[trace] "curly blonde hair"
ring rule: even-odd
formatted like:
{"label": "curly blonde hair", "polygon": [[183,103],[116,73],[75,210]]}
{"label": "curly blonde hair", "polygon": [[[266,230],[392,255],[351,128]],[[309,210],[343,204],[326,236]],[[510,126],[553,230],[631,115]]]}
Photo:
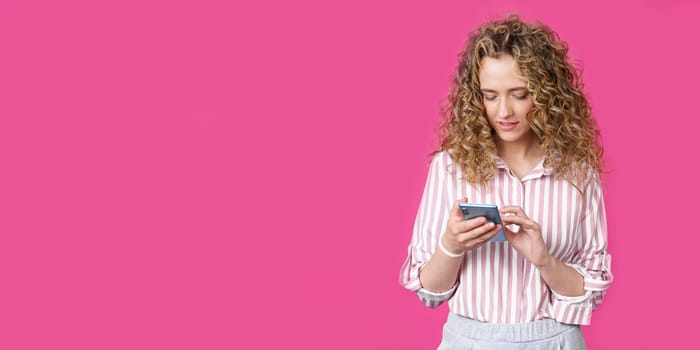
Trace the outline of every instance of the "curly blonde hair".
{"label": "curly blonde hair", "polygon": [[591,110],[582,90],[580,71],[569,62],[567,44],[559,39],[555,32],[540,23],[530,24],[522,22],[517,15],[510,15],[505,19],[486,23],[471,34],[464,50],[459,55],[460,60],[447,102],[442,110],[443,123],[440,128],[441,147],[437,152],[446,151],[463,172],[465,181],[484,185],[495,176],[496,165],[492,155],[496,154],[494,131],[489,124],[485,112],[479,78],[480,65],[484,57],[497,57],[504,54],[511,55],[523,74],[534,106],[526,116],[544,152],[544,165],[553,169],[555,174],[577,186],[594,172],[599,175],[603,169],[602,152],[599,131],[591,115]]}

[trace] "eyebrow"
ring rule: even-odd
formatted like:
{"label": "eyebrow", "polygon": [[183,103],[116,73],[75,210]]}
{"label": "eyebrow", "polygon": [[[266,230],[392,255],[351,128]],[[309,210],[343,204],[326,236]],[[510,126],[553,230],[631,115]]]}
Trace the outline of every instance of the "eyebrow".
{"label": "eyebrow", "polygon": [[[527,91],[527,88],[525,87],[514,87],[516,88],[511,88],[506,91],[511,92],[513,92],[525,90]],[[487,89],[481,88],[483,89],[479,89],[483,92],[493,93],[497,93],[497,91],[491,89]]]}

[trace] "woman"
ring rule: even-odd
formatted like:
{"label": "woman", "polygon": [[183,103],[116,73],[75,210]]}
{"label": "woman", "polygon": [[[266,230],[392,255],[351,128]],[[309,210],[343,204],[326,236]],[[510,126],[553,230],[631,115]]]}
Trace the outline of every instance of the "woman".
{"label": "woman", "polygon": [[[604,200],[599,175],[602,170],[602,150],[577,71],[568,61],[566,44],[558,40],[558,35],[544,25],[523,23],[516,15],[503,20],[487,23],[472,34],[462,54],[447,106],[443,111],[442,146],[433,156],[426,185],[417,216],[408,256],[400,275],[402,286],[417,293],[424,304],[434,308],[447,300],[451,311],[444,327],[440,349],[586,349],[579,325],[590,323],[591,311],[599,305],[611,279]],[[496,204],[500,209],[507,242],[490,241],[502,227],[481,217],[463,221],[459,202]]]}

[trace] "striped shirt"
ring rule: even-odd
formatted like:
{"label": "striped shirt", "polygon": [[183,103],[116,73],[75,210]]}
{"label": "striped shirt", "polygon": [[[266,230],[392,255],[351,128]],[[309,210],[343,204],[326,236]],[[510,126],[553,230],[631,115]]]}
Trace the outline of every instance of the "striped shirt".
{"label": "striped shirt", "polygon": [[[582,185],[583,195],[566,180],[556,179],[550,168],[544,168],[542,161],[522,179],[518,178],[499,157],[495,157],[497,166],[495,177],[484,187],[461,181],[462,173],[446,152],[440,152],[432,159],[427,180],[416,218],[407,258],[400,272],[400,283],[407,289],[418,293],[420,300],[429,307],[436,307],[447,300],[452,312],[476,320],[492,323],[522,323],[547,318],[570,324],[589,324],[592,310],[599,305],[612,279],[610,268],[610,255],[606,252],[607,232],[604,199],[598,176],[592,176]],[[456,285],[446,292],[436,293],[423,289],[419,277],[420,270],[430,259],[446,226],[451,207],[455,201],[466,196],[469,202],[496,204],[500,207],[511,205],[521,206],[529,218],[540,224],[543,238],[551,254],[583,275],[585,295],[578,297],[568,297],[557,294],[548,287],[535,267],[506,242],[489,242],[477,248],[466,251]]]}

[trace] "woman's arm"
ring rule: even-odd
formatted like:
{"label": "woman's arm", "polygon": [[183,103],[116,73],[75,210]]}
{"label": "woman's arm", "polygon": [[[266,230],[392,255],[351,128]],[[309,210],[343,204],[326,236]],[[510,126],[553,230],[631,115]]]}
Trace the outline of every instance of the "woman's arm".
{"label": "woman's arm", "polygon": [[501,226],[488,222],[484,216],[464,221],[458,204],[467,202],[467,198],[454,202],[451,209],[446,231],[440,239],[441,246],[433,255],[420,272],[420,280],[423,288],[433,292],[440,292],[448,290],[453,287],[456,282],[465,251],[482,245],[497,234]]}
{"label": "woman's arm", "polygon": [[554,291],[558,294],[569,297],[583,296],[585,294],[584,285],[584,278],[580,273],[571,267],[565,264],[550,254],[541,265],[534,264],[539,271],[544,282]]}
{"label": "woman's arm", "polygon": [[550,254],[542,237],[540,225],[527,217],[522,208],[515,206],[506,206],[501,209],[502,219],[505,225],[515,224],[520,226],[520,231],[515,233],[506,228],[506,236],[509,242],[515,249],[538,269],[542,278],[549,287],[558,294],[565,296],[582,296],[585,294],[584,285],[584,278],[580,273],[571,267],[565,264]]}

